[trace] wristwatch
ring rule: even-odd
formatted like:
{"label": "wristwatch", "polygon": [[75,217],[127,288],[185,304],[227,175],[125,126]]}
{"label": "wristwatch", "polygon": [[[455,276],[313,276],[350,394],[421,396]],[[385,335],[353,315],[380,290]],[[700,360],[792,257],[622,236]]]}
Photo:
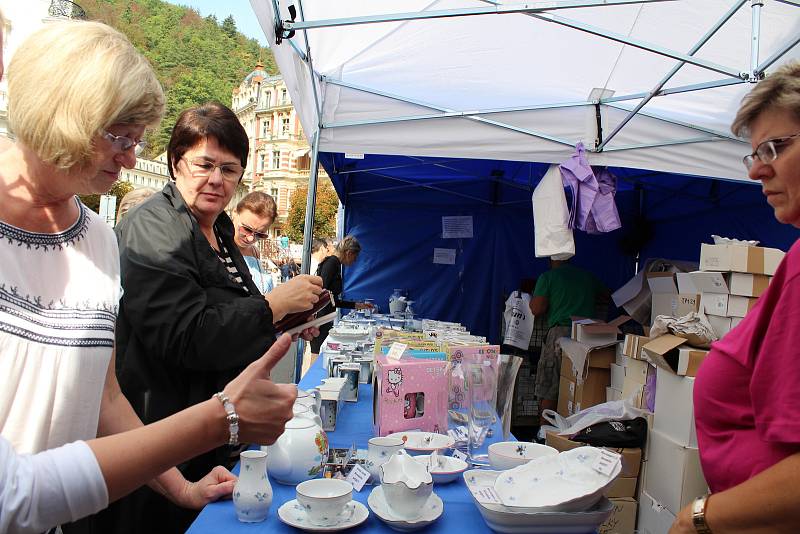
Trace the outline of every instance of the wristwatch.
{"label": "wristwatch", "polygon": [[713,534],[707,523],[705,515],[709,495],[705,495],[694,500],[692,506],[692,522],[697,534]]}

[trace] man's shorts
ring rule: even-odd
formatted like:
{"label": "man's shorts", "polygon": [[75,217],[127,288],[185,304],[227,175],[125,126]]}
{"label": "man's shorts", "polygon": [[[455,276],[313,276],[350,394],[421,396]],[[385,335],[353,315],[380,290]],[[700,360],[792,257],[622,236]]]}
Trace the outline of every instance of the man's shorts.
{"label": "man's shorts", "polygon": [[551,400],[555,402],[558,398],[560,378],[561,351],[560,346],[555,342],[562,337],[569,337],[571,333],[571,326],[554,326],[549,329],[547,333],[538,364],[536,376],[534,393],[537,399]]}

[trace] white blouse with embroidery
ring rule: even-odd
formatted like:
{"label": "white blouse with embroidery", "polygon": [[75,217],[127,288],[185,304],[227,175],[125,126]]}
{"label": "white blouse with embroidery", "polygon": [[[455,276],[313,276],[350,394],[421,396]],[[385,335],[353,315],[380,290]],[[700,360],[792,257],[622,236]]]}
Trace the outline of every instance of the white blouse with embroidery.
{"label": "white blouse with embroidery", "polygon": [[12,443],[18,453],[33,453],[96,436],[102,390],[114,343],[114,328],[121,294],[118,247],[113,231],[99,216],[76,200],[81,210],[77,220],[68,230],[55,234],[34,233],[0,222],[0,378],[0,433]]}

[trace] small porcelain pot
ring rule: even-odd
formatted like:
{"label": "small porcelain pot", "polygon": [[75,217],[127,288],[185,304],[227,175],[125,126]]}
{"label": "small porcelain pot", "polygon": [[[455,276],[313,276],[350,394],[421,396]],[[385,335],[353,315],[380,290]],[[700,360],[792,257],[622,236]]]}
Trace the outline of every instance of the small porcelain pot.
{"label": "small porcelain pot", "polygon": [[432,492],[433,482],[431,474],[427,471],[426,467],[412,458],[403,451],[399,451],[379,468],[382,488],[387,502],[392,513],[400,519],[407,520],[415,519],[421,515],[424,506]]}
{"label": "small porcelain pot", "polygon": [[[349,518],[344,515],[347,511],[346,506],[352,499],[352,485],[346,481],[334,479],[317,479],[303,482],[297,485],[296,492],[297,501],[305,510],[309,521],[315,525],[323,527],[335,526]],[[354,510],[350,508],[350,516]]]}
{"label": "small porcelain pot", "polygon": [[320,426],[310,419],[296,414],[291,420],[286,423],[284,432],[273,445],[267,446],[269,472],[277,481],[284,484],[295,485],[303,481],[315,478],[321,473],[323,464],[327,459],[329,449],[327,436]]}
{"label": "small porcelain pot", "polygon": [[247,450],[240,453],[240,474],[233,491],[233,500],[238,519],[243,522],[260,522],[266,518],[273,499],[273,492],[266,473],[267,453],[260,450]]}
{"label": "small porcelain pot", "polygon": [[396,452],[402,450],[404,446],[404,442],[400,438],[382,437],[373,437],[368,442],[368,456],[366,466],[371,475],[372,479],[376,483],[380,481],[380,466],[387,462]]}

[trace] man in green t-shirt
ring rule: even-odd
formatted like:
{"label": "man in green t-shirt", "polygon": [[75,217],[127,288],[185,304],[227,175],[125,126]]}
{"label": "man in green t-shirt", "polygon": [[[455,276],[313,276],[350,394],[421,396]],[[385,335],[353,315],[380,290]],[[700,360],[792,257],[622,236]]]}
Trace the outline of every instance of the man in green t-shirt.
{"label": "man in green t-shirt", "polygon": [[593,274],[570,264],[565,260],[550,260],[550,270],[542,274],[538,279],[530,306],[535,317],[546,314],[548,330],[537,367],[534,394],[539,399],[540,415],[544,409],[556,409],[558,397],[561,357],[561,350],[557,343],[558,338],[571,336],[571,316],[594,317],[597,302],[608,299],[609,291]]}

